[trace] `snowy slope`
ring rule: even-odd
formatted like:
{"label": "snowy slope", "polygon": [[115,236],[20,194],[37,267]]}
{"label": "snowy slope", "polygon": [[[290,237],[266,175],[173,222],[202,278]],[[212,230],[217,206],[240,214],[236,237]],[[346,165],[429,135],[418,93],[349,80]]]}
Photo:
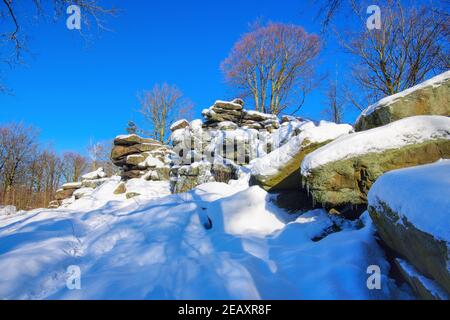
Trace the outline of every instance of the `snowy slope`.
{"label": "snowy slope", "polygon": [[407,145],[419,143],[434,139],[450,139],[450,118],[442,116],[415,116],[402,119],[381,127],[374,128],[369,130],[345,135],[318,149],[306,156],[301,165],[301,173],[306,176],[311,170],[327,163],[345,159],[372,152],[381,152],[385,150],[399,148]]}
{"label": "snowy slope", "polygon": [[[356,229],[357,223],[333,221],[323,210],[315,210],[299,217],[288,215],[270,202],[270,196],[258,187],[243,189],[220,183],[204,184],[187,193],[165,196],[166,186],[154,185],[154,191],[161,187],[161,194],[152,193],[126,200],[123,195],[111,195],[119,181],[114,177],[88,197],[76,201],[64,209],[40,209],[0,219],[0,269],[2,273],[0,281],[0,299],[184,299],[355,299],[398,298],[404,296],[387,276],[388,265],[374,238],[374,230],[366,214],[363,218],[364,228]],[[366,285],[368,265],[379,265],[383,273],[381,290],[368,290]],[[81,290],[70,290],[66,288],[67,267],[75,264],[81,268]],[[317,237],[323,238],[334,222],[344,230],[332,234],[319,241],[311,241]]]}
{"label": "snowy slope", "polygon": [[[432,235],[436,238],[450,242],[450,230],[449,226],[450,218],[450,160],[441,160],[436,163],[392,171],[381,176],[374,184],[370,190],[368,197],[369,205],[375,207],[379,206],[381,201],[389,205],[389,207],[400,215],[404,217],[417,228]],[[429,212],[432,207],[432,219],[428,213]],[[420,197],[411,195],[420,195]]]}

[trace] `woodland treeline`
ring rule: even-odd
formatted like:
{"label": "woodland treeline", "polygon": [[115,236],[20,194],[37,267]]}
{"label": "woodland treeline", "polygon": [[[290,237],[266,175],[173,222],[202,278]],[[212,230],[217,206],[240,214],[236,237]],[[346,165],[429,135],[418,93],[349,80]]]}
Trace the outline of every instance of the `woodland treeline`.
{"label": "woodland treeline", "polygon": [[50,201],[54,199],[55,191],[65,182],[79,181],[84,173],[103,167],[107,174],[113,174],[115,169],[109,158],[112,143],[106,142],[90,143],[86,151],[87,156],[76,152],[66,152],[59,154],[50,147],[41,145],[39,141],[39,130],[18,122],[4,125],[0,125],[0,205],[13,205],[20,209],[29,209],[39,207],[46,207]]}

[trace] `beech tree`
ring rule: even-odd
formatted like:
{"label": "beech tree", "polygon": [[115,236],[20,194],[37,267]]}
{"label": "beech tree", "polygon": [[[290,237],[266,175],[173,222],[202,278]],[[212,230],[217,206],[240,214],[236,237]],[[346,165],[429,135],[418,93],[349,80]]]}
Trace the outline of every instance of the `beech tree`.
{"label": "beech tree", "polygon": [[243,96],[252,98],[256,111],[276,114],[289,112],[294,113],[298,112],[304,103],[306,96],[311,90],[313,86],[314,70],[314,60],[317,56],[321,47],[319,37],[313,34],[309,34],[300,26],[290,24],[270,23],[266,25],[255,25],[250,32],[243,35],[233,47],[228,57],[222,62],[221,67],[227,82]]}

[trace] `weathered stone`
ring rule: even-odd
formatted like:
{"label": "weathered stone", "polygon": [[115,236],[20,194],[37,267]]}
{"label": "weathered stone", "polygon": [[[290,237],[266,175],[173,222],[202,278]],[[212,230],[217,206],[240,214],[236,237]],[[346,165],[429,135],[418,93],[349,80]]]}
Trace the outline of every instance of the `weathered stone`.
{"label": "weathered stone", "polygon": [[182,129],[189,127],[190,124],[189,123],[186,119],[182,119],[178,121],[177,121],[171,125],[170,130],[173,132],[177,130]]}
{"label": "weathered stone", "polygon": [[121,177],[123,180],[127,180],[131,179],[138,178],[142,177],[145,173],[145,171],[139,170],[128,170],[122,172]]}
{"label": "weathered stone", "polygon": [[329,142],[329,141],[318,143],[311,143],[307,140],[302,143],[302,144],[297,153],[284,165],[282,170],[277,171],[277,173],[271,176],[263,175],[252,175],[250,181],[250,185],[258,185],[267,191],[284,190],[299,190],[303,186],[301,185],[302,179],[300,172],[301,163],[306,155]]}
{"label": "weathered stone", "polygon": [[83,180],[82,183],[82,187],[90,188],[94,188],[94,189],[98,187],[108,180],[107,178],[101,178],[103,179],[87,180]]}
{"label": "weathered stone", "polygon": [[139,196],[140,194],[136,192],[129,192],[127,193],[126,194],[126,198],[129,199]]}
{"label": "weathered stone", "polygon": [[148,153],[142,153],[140,154],[136,154],[128,155],[125,162],[127,165],[136,166],[137,166],[148,158]]}
{"label": "weathered stone", "polygon": [[120,164],[126,163],[125,155],[126,156],[133,154],[137,154],[154,150],[155,150],[162,146],[158,143],[146,143],[144,144],[137,144],[129,146],[125,146],[119,145],[114,146],[112,150],[111,157],[114,163],[122,163]]}
{"label": "weathered stone", "polygon": [[[220,101],[220,100],[215,102],[213,108],[215,107],[224,109],[229,110],[242,110],[243,106],[243,101],[241,100],[233,100],[232,102],[224,101]],[[236,101],[238,102],[234,102],[234,101]]]}
{"label": "weathered stone", "polygon": [[113,193],[117,195],[120,194],[124,194],[126,191],[126,184],[124,182],[120,182],[113,192]]}
{"label": "weathered stone", "polygon": [[77,189],[59,189],[58,191],[57,189],[55,196],[55,200],[63,200],[71,197],[75,191]]}
{"label": "weathered stone", "polygon": [[62,188],[63,190],[78,189],[82,187],[82,183],[80,182],[72,182],[70,183],[66,183],[62,185]]}
{"label": "weathered stone", "polygon": [[385,125],[400,119],[412,116],[421,115],[437,115],[450,116],[450,70],[417,86],[406,90],[397,94],[383,99],[368,108],[362,112],[355,125],[356,131],[361,131]]}
{"label": "weathered stone", "polygon": [[117,136],[114,140],[114,145],[119,146],[130,146],[138,144],[160,144],[156,140],[148,138],[143,138],[135,134],[133,134],[129,135]]}
{"label": "weathered stone", "polygon": [[436,139],[417,144],[407,145],[398,149],[389,149],[378,153],[372,152],[362,155],[328,163],[314,169],[303,179],[314,201],[328,207],[336,207],[349,205],[354,206],[367,203],[367,194],[370,188],[377,178],[386,172],[397,169],[435,162],[442,158],[450,158],[450,140],[442,139]]}
{"label": "weathered stone", "polygon": [[[450,244],[443,240],[437,239],[432,235],[417,228],[404,216],[400,218],[399,214],[391,209],[388,204],[380,202],[376,207],[369,206],[368,210],[371,217],[383,242],[393,250],[408,260],[421,273],[428,278],[433,279],[450,294],[450,272],[447,267],[449,263]],[[432,203],[429,207],[432,208]],[[429,218],[432,219],[432,214]]]}
{"label": "weathered stone", "polygon": [[88,195],[93,194],[91,193],[95,190],[92,188],[81,188],[74,191],[76,192],[72,193],[76,200]]}
{"label": "weathered stone", "polygon": [[51,209],[55,209],[59,207],[60,207],[61,203],[61,201],[55,200],[51,201],[50,202],[48,208]]}
{"label": "weathered stone", "polygon": [[450,296],[434,281],[427,278],[418,271],[411,265],[405,261],[399,258],[395,259],[395,263],[403,278],[406,282],[410,285],[417,297],[424,300],[449,300]]}

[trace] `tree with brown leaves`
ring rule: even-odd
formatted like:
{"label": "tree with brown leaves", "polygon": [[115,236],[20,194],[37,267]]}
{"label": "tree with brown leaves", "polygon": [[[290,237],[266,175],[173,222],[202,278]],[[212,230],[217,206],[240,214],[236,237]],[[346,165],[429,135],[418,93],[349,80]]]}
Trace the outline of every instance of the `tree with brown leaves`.
{"label": "tree with brown leaves", "polygon": [[258,25],[254,26],[250,32],[242,36],[234,46],[229,55],[221,64],[221,68],[228,83],[242,95],[251,97],[257,111],[276,114],[289,112],[294,113],[299,111],[313,86],[314,67],[313,63],[321,48],[319,37],[313,34],[309,34],[300,26],[290,24],[270,23],[264,26]]}

